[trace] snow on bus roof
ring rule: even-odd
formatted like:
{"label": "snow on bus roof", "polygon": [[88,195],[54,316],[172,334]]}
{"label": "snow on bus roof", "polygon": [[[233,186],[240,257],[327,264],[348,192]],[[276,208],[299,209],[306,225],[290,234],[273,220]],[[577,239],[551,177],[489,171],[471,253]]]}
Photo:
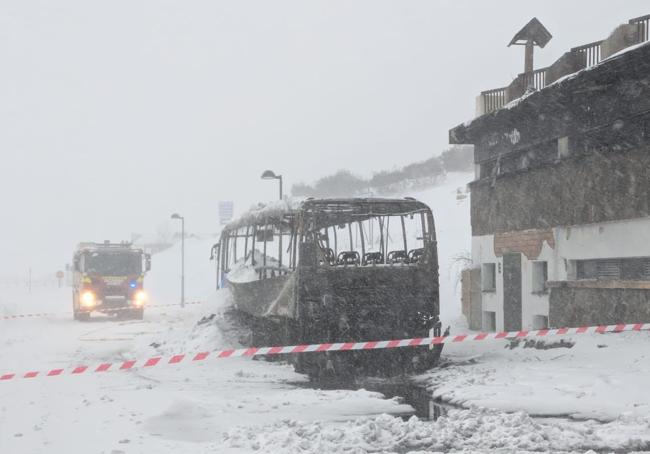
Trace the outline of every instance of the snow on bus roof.
{"label": "snow on bus roof", "polygon": [[312,209],[323,210],[323,214],[331,216],[336,212],[359,215],[359,211],[363,211],[368,214],[368,205],[376,206],[369,212],[376,214],[403,214],[430,209],[423,203],[411,198],[304,198],[285,198],[284,200],[255,205],[246,212],[226,225],[224,231],[233,230],[249,225],[259,225],[263,223],[273,223],[291,216],[302,209]]}
{"label": "snow on bus roof", "polygon": [[288,197],[284,199],[266,203],[260,203],[251,207],[250,209],[237,218],[228,223],[223,230],[232,230],[243,226],[262,223],[263,222],[280,220],[289,214],[291,214],[298,210],[305,198],[294,198]]}

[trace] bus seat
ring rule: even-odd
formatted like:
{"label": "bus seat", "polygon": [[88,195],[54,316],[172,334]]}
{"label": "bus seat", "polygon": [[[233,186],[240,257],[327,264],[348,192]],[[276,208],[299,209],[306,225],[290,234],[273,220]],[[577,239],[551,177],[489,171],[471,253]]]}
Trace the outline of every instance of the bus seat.
{"label": "bus seat", "polygon": [[383,264],[384,262],[384,256],[382,252],[366,252],[363,259],[363,266],[370,265]]}
{"label": "bus seat", "polygon": [[406,251],[402,250],[395,250],[397,251],[393,251],[389,252],[388,256],[388,260],[387,260],[389,264],[402,263],[406,263],[408,260],[408,256]]}
{"label": "bus seat", "polygon": [[420,259],[424,257],[425,252],[424,248],[418,248],[416,249],[412,249],[408,254],[408,263],[417,263],[421,260]]}
{"label": "bus seat", "polygon": [[360,265],[360,254],[356,251],[343,251],[338,254],[337,261],[337,265],[352,265],[356,266]]}

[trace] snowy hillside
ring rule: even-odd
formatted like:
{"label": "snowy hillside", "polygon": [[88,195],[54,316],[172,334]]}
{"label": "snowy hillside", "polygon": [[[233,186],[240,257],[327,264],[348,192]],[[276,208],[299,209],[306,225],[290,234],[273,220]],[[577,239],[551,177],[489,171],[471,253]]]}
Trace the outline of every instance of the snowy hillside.
{"label": "snowy hillside", "polygon": [[[459,265],[456,259],[458,255],[469,254],[471,242],[469,206],[469,197],[457,199],[457,191],[460,187],[463,194],[467,184],[474,176],[470,173],[449,173],[442,184],[423,190],[404,193],[402,197],[414,197],[430,206],[434,215],[438,244],[441,305],[441,317],[444,323],[450,323],[461,314]],[[219,240],[216,238],[191,238],[186,240],[186,300],[208,300],[215,297],[215,273],[214,262],[208,261],[211,246]],[[153,256],[152,270],[147,278],[146,286],[151,295],[152,302],[165,304],[178,302],[180,298],[180,244],[176,243],[173,247]]]}
{"label": "snowy hillside", "polygon": [[403,194],[403,196],[411,196],[427,204],[432,210],[435,219],[438,247],[440,283],[441,317],[444,325],[449,324],[461,314],[460,264],[456,258],[460,255],[469,255],[471,244],[470,211],[469,196],[461,199],[457,198],[458,188],[464,195],[466,186],[473,178],[473,173],[449,173],[442,184],[423,190]]}

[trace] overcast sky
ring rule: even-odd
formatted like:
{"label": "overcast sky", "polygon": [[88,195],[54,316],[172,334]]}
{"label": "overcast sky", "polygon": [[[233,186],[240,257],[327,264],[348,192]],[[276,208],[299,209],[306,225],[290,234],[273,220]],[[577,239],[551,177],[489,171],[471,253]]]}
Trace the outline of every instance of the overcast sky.
{"label": "overcast sky", "polygon": [[131,232],[156,232],[175,210],[186,216],[189,231],[216,231],[218,200],[234,200],[239,211],[255,201],[275,198],[276,184],[258,179],[266,167],[284,175],[287,188],[294,182],[308,182],[344,167],[361,175],[438,155],[447,145],[447,130],[473,116],[475,97],[481,90],[505,86],[523,68],[523,47],[506,48],[511,36],[534,15],[555,35],[547,47],[536,53],[536,67],[548,65],[569,48],[606,37],[617,24],[650,12],[648,0],[605,1],[367,0],[316,1],[120,0],[103,1],[81,0],[0,0],[0,199],[2,203],[0,246],[0,274],[24,275],[31,265],[35,274],[52,273],[68,261],[78,240],[129,239]]}

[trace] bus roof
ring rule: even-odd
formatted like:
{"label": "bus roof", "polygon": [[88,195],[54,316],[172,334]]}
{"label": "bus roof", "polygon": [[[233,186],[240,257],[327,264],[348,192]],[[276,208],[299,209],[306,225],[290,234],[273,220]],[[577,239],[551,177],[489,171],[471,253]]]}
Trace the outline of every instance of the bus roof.
{"label": "bus roof", "polygon": [[431,212],[426,204],[411,198],[394,199],[388,198],[327,198],[321,199],[309,198],[307,199],[288,199],[254,207],[225,226],[224,231],[229,231],[250,225],[283,224],[290,225],[299,214],[311,214],[317,219],[317,223],[322,226],[361,220],[376,216],[397,215],[408,215],[417,212]]}

